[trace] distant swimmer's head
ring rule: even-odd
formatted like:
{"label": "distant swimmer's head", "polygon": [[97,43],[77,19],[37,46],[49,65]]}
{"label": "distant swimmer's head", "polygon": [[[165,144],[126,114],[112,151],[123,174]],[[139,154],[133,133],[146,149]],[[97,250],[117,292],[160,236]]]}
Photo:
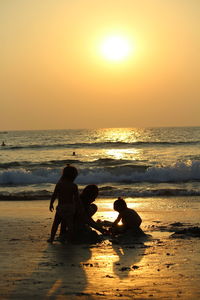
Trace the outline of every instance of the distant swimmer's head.
{"label": "distant swimmer's head", "polygon": [[127,204],[126,204],[125,200],[120,197],[118,197],[118,198],[114,203],[114,210],[119,212],[122,211],[127,208]]}
{"label": "distant swimmer's head", "polygon": [[76,168],[75,167],[68,164],[63,170],[62,178],[65,179],[66,179],[73,182],[78,175],[78,172]]}

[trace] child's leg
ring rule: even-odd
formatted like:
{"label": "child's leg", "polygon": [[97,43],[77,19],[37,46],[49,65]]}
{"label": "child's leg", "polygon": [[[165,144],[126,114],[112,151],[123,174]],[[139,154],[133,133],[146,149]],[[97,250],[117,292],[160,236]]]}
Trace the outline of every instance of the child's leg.
{"label": "child's leg", "polygon": [[49,240],[48,241],[48,242],[53,243],[58,227],[61,221],[61,217],[57,214],[59,213],[56,213],[54,219],[51,230],[51,235]]}
{"label": "child's leg", "polygon": [[67,225],[68,231],[67,231],[68,233],[68,239],[71,243],[74,239],[74,215],[71,215],[67,217],[65,221],[66,227]]}
{"label": "child's leg", "polygon": [[125,227],[122,225],[118,225],[118,224],[114,226],[113,226],[111,230],[112,234],[115,235],[120,234],[124,232],[125,232]]}
{"label": "child's leg", "polygon": [[67,231],[66,230],[66,221],[62,219],[60,229],[60,236],[62,236],[66,235]]}

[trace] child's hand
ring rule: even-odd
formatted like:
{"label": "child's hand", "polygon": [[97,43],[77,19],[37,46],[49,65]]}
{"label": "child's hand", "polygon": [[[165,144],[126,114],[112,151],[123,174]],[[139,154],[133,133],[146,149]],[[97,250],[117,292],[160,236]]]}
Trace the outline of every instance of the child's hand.
{"label": "child's hand", "polygon": [[53,204],[50,204],[49,209],[52,213],[54,209],[54,208]]}
{"label": "child's hand", "polygon": [[110,235],[109,231],[105,229],[103,229],[102,234],[105,235]]}

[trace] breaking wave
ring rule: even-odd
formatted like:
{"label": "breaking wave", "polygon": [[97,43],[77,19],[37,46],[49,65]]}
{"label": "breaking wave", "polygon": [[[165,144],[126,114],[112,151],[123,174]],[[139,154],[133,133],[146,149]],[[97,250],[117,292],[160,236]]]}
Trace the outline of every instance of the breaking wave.
{"label": "breaking wave", "polygon": [[[97,184],[114,183],[124,183],[147,182],[157,183],[168,182],[173,182],[175,183],[193,181],[200,181],[200,161],[194,161],[190,163],[178,163],[172,166],[162,167],[151,167],[140,165],[123,164],[119,165],[97,166],[93,167],[89,165],[85,165],[83,169],[79,168],[79,175],[77,179],[77,184],[88,184],[93,183]],[[55,183],[58,179],[60,175],[60,168],[55,168],[41,167],[39,168],[35,168],[28,170],[24,168],[19,168],[3,170],[0,171],[0,185],[23,185],[30,184],[51,183]]]}

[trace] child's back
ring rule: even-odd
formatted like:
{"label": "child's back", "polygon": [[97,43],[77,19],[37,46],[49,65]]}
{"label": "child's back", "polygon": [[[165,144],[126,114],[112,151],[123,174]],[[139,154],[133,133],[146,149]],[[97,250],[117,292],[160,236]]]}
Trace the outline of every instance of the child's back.
{"label": "child's back", "polygon": [[142,222],[142,220],[136,211],[127,207],[122,211],[118,214],[121,216],[123,227],[124,225],[124,229],[128,229],[139,228]]}
{"label": "child's back", "polygon": [[58,199],[58,206],[68,204],[74,204],[75,202],[75,195],[77,192],[77,185],[74,183],[65,179],[63,179],[61,178],[57,184],[56,187],[55,191]]}

